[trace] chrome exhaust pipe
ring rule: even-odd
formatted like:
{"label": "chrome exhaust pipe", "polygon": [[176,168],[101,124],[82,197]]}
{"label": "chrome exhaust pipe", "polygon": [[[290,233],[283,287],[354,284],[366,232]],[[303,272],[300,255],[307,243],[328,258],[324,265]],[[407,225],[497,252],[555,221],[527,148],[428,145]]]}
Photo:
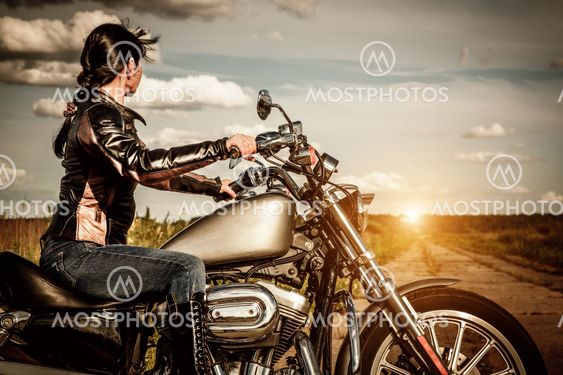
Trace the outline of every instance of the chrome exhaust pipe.
{"label": "chrome exhaust pipe", "polygon": [[310,340],[308,336],[301,332],[297,332],[295,336],[295,343],[297,351],[297,355],[305,375],[321,375],[319,365],[315,357],[313,347]]}

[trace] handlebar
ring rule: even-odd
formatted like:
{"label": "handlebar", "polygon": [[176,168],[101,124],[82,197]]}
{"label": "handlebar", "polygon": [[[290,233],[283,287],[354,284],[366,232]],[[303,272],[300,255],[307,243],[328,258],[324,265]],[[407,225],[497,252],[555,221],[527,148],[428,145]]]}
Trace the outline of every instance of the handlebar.
{"label": "handlebar", "polygon": [[[306,137],[302,137],[302,126],[300,122],[294,122],[291,127],[288,124],[280,126],[278,131],[271,131],[260,134],[256,137],[257,152],[265,157],[276,153],[282,149],[288,147],[292,149],[297,148]],[[229,186],[237,195],[247,189],[251,189],[259,186],[270,177],[274,177],[282,182],[294,196],[298,196],[299,187],[286,171],[278,167],[259,168],[250,168],[241,173],[238,180],[230,183]],[[241,152],[235,145],[229,149],[229,159],[237,159],[241,157]],[[232,198],[226,193],[221,193],[213,198],[217,202]]]}
{"label": "handlebar", "polygon": [[[268,172],[266,168],[260,168],[252,167],[254,168],[249,168],[242,172],[237,180],[230,183],[229,186],[237,195],[241,192],[247,189],[251,189],[259,186],[263,183],[268,175]],[[222,194],[215,196],[214,199],[217,202],[232,198],[226,193],[222,193]]]}
{"label": "handlebar", "polygon": [[[244,190],[245,190],[244,187],[237,181],[230,182],[229,186],[237,195]],[[229,194],[225,193],[221,193],[213,198],[215,202],[218,202],[230,199],[231,197]]]}

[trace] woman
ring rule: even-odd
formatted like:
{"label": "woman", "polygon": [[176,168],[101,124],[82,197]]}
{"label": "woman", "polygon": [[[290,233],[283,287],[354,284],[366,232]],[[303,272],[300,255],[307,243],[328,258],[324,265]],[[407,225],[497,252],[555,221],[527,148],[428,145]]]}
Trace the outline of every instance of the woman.
{"label": "woman", "polygon": [[[138,113],[124,106],[124,97],[135,93],[142,76],[141,62],[158,38],[147,38],[147,32],[141,29],[129,31],[125,25],[104,24],[94,29],[86,39],[81,58],[82,71],[77,78],[78,84],[84,88],[65,112],[66,119],[54,141],[54,152],[62,161],[65,173],[60,186],[60,202],[42,241],[41,266],[45,272],[74,290],[99,298],[127,298],[126,289],[108,290],[107,283],[110,273],[118,267],[126,266],[134,268],[142,277],[142,294],[162,293],[167,295],[171,312],[187,314],[201,305],[205,289],[205,270],[201,260],[188,254],[126,245],[127,233],[135,214],[134,190],[138,183],[158,189],[212,195],[226,193],[234,197],[227,180],[209,179],[192,171],[227,157],[229,148],[236,146],[247,159],[257,150],[253,137],[242,135],[167,149],[148,149],[138,137],[135,128],[135,120],[145,122]],[[193,373],[193,362],[184,354],[190,352],[192,332],[184,328],[170,330],[176,348],[184,355],[177,356],[175,373]],[[194,355],[201,358],[196,344]]]}

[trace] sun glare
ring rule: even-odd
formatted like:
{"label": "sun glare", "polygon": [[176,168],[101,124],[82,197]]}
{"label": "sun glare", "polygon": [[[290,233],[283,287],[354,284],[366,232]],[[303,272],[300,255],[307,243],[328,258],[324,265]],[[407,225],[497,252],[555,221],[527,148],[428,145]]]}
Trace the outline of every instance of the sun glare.
{"label": "sun glare", "polygon": [[413,210],[408,210],[403,214],[402,221],[407,223],[414,224],[418,222],[420,218],[420,214],[417,212]]}

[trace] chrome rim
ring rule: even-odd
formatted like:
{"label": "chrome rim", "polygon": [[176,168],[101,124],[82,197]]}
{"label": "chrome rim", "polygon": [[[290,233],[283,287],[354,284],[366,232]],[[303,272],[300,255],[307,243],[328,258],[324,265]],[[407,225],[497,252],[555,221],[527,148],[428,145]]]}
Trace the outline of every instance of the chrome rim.
{"label": "chrome rim", "polygon": [[[437,310],[423,313],[419,316],[419,320],[431,345],[439,352],[453,374],[460,375],[524,375],[525,371],[522,361],[513,346],[499,330],[480,318],[467,313],[448,310]],[[384,340],[376,354],[370,370],[370,374],[381,375],[416,375],[414,362],[403,354],[394,335],[390,333]]]}

